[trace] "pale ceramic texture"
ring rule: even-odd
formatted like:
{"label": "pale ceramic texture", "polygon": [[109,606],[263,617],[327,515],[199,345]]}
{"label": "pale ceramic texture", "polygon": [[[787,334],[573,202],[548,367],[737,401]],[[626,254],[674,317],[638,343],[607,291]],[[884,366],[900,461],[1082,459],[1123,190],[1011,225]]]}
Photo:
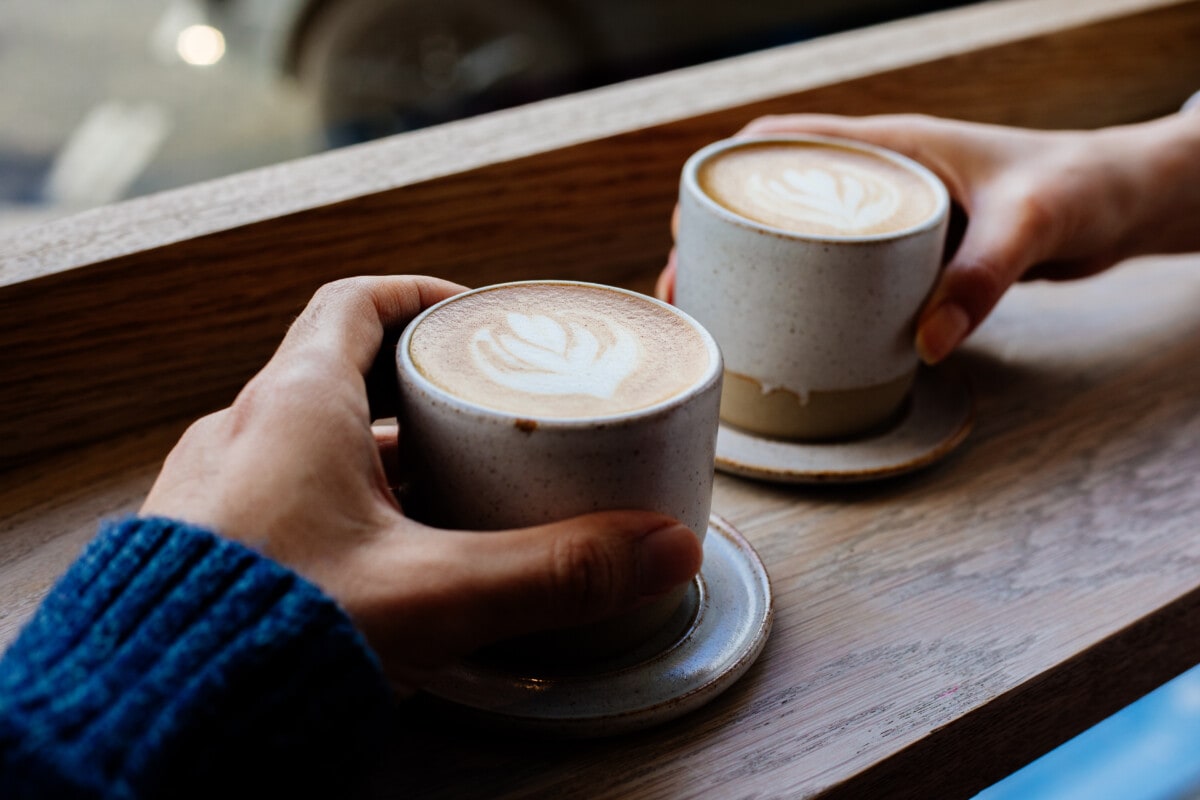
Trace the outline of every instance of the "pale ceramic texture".
{"label": "pale ceramic texture", "polygon": [[[697,325],[711,356],[711,368],[700,382],[678,396],[646,409],[608,417],[574,419],[542,418],[490,410],[453,397],[419,374],[408,354],[409,341],[422,316],[407,327],[399,343],[397,358],[401,400],[400,413],[403,445],[417,457],[419,466],[414,477],[417,489],[432,506],[434,522],[447,527],[484,530],[514,528],[554,521],[598,510],[631,509],[658,511],[680,520],[702,538],[708,526],[714,470],[715,445],[722,373],[720,352],[712,338]],[[659,301],[638,295],[650,304]],[[658,303],[678,315],[677,309]]]}
{"label": "pale ceramic texture", "polygon": [[626,733],[667,722],[706,704],[737,681],[756,660],[769,637],[773,619],[773,598],[767,571],[753,548],[730,523],[714,515],[705,542],[704,563],[675,619],[665,626],[659,636],[621,657],[567,673],[530,667],[516,670],[479,660],[465,661],[440,674],[426,691],[470,712],[478,722],[499,727],[513,727],[559,736],[593,737]]}
{"label": "pale ceramic texture", "polygon": [[939,271],[950,204],[945,189],[929,171],[912,161],[873,147],[820,137],[765,137],[753,141],[820,141],[872,152],[905,164],[928,178],[940,199],[937,213],[926,222],[905,231],[856,237],[830,237],[792,233],[754,222],[734,214],[705,195],[696,178],[701,162],[744,140],[719,141],[694,154],[685,165],[681,182],[675,303],[705,326],[721,345],[727,370],[756,379],[766,389],[785,388],[803,399],[808,392],[857,389],[893,380],[916,368],[918,359],[912,344],[915,314],[931,289]]}
{"label": "pale ceramic texture", "polygon": [[805,484],[862,482],[883,479],[915,471],[936,463],[952,453],[967,437],[974,423],[974,400],[969,386],[964,379],[945,369],[923,369],[918,372],[908,406],[893,425],[874,433],[840,442],[813,443],[793,442],[757,436],[724,424],[719,431],[716,457],[718,470],[745,477],[783,483]]}

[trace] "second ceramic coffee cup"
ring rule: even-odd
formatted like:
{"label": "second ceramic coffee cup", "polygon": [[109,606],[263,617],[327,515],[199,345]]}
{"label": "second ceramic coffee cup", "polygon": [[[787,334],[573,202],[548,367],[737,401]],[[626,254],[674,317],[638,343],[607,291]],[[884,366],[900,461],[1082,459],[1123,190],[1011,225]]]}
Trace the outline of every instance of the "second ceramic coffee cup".
{"label": "second ceramic coffee cup", "polygon": [[[531,281],[483,287],[450,298],[420,314],[404,331],[397,350],[402,443],[412,459],[412,495],[421,519],[443,527],[481,531],[530,526],[600,510],[631,509],[658,511],[681,521],[703,541],[709,521],[722,373],[721,353],[712,337],[684,312],[649,297],[613,287],[566,281]],[[679,605],[683,590],[617,620],[542,640],[542,645],[577,658],[604,657],[636,645],[659,629]]]}
{"label": "second ceramic coffee cup", "polygon": [[814,136],[724,139],[699,151],[685,163],[680,188],[675,304],[711,331],[722,349],[726,367],[721,418],[732,425],[772,438],[826,440],[859,435],[894,418],[909,393],[919,362],[914,346],[915,317],[933,287],[942,264],[950,201],[944,185],[925,167],[896,153],[860,143]]}

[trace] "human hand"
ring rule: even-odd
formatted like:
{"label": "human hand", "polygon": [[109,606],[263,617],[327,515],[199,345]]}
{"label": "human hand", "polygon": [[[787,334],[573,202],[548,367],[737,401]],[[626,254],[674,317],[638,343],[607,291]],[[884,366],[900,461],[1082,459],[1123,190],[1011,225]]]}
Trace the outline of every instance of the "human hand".
{"label": "human hand", "polygon": [[450,660],[501,639],[598,620],[651,600],[691,578],[699,568],[702,553],[694,533],[669,518],[647,512],[606,512],[521,530],[481,533],[435,530],[405,517],[388,483],[397,451],[397,429],[372,426],[373,406],[385,394],[372,391],[372,371],[389,330],[394,335],[422,309],[464,288],[424,276],[347,279],[322,287],[291,328],[272,359],[228,408],[195,422],[170,453],[140,512],[200,524],[249,546],[304,575],[336,600],[357,624],[397,687],[416,687]]}
{"label": "human hand", "polygon": [[[1200,169],[1200,125],[1176,115],[1156,122],[1092,131],[1040,131],[939,119],[916,115],[891,115],[854,118],[806,114],[759,118],[746,126],[738,136],[810,133],[866,141],[903,153],[928,166],[941,178],[967,219],[965,231],[919,316],[915,345],[923,360],[932,364],[944,358],[984,319],[1007,289],[1018,279],[1070,279],[1094,274],[1134,254],[1175,251],[1200,245],[1200,234],[1189,230],[1200,207],[1200,191],[1195,188]],[[661,299],[672,298],[676,262],[673,250],[655,290]]]}

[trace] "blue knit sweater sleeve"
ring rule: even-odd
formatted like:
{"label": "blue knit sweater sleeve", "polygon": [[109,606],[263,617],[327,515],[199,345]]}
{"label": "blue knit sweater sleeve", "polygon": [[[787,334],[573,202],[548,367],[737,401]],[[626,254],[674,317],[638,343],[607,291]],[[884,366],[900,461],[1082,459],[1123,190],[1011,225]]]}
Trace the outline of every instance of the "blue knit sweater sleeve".
{"label": "blue knit sweater sleeve", "polygon": [[324,786],[345,797],[363,777],[386,732],[393,698],[377,662],[346,615],[310,582],[249,549],[194,526],[159,518],[109,521],[64,575],[0,661],[0,797],[156,798],[237,796],[263,790],[264,796],[309,795]]}

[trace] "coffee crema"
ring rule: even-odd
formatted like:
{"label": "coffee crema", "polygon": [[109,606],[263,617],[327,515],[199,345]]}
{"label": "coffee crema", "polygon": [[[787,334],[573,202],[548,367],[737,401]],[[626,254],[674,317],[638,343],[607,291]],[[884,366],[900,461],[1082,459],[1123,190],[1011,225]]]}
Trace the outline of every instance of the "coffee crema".
{"label": "coffee crema", "polygon": [[749,143],[720,152],[700,165],[697,175],[699,186],[708,197],[736,214],[765,225],[801,234],[841,237],[854,237],[894,233],[918,226],[935,215],[939,207],[939,197],[923,176],[892,160],[870,152],[834,144],[805,142]]}
{"label": "coffee crema", "polygon": [[533,417],[570,418],[616,415],[636,411],[670,399],[700,382],[711,369],[713,357],[705,340],[688,319],[648,298],[604,287],[530,282],[460,295],[429,313],[418,322],[409,342],[409,354],[416,369],[435,386],[464,401],[494,410]]}

